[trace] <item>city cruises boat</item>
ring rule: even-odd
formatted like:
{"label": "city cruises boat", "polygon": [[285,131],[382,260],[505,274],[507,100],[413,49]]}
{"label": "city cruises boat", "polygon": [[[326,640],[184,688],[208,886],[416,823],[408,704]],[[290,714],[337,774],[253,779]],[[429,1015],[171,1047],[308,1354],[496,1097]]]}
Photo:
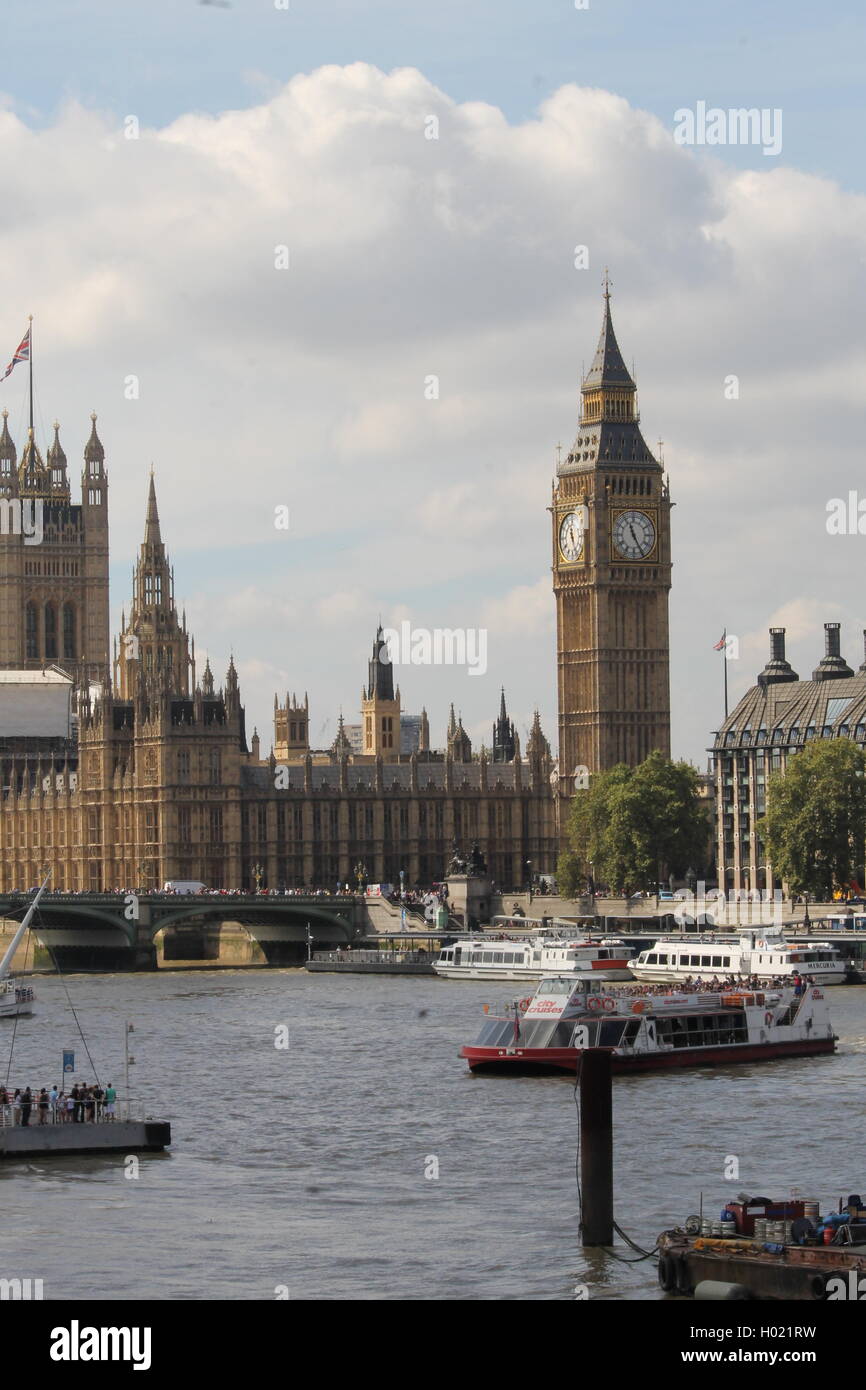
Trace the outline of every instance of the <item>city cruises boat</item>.
{"label": "city cruises boat", "polygon": [[594,941],[547,935],[527,939],[491,938],[462,938],[444,946],[433,966],[437,974],[450,979],[477,980],[490,979],[535,982],[554,971],[585,975],[599,981],[632,979],[628,958],[628,948],[625,943],[614,939]]}
{"label": "city cruises boat", "polygon": [[635,994],[604,987],[594,992],[568,974],[544,978],[532,997],[510,1006],[498,1017],[485,1010],[484,1023],[476,1042],[460,1050],[472,1071],[515,1073],[576,1073],[581,1052],[591,1047],[611,1050],[615,1074],[695,1066],[764,1061],[778,1058],[833,1053],[836,1042],[823,989],[806,986],[799,996],[791,985],[775,990],[723,990],[717,993],[669,991],[663,994]]}
{"label": "city cruises boat", "polygon": [[634,978],[644,982],[673,983],[688,980],[724,983],[731,976],[756,976],[781,984],[789,981],[797,973],[808,976],[821,985],[836,985],[845,982],[847,966],[839,951],[829,943],[789,943],[779,931],[760,933],[753,931],[734,940],[707,939],[687,940],[660,939],[629,962]]}

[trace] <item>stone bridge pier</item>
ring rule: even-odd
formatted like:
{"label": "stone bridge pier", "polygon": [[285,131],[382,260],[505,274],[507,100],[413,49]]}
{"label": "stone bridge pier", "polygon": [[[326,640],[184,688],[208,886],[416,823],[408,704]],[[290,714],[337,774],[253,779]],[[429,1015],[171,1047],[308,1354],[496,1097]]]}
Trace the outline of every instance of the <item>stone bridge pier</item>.
{"label": "stone bridge pier", "polygon": [[[219,961],[224,930],[244,933],[258,946],[262,963],[274,966],[301,965],[307,957],[308,930],[315,950],[348,943],[365,930],[366,922],[363,899],[351,897],[302,897],[247,894],[234,896],[215,894],[182,896],[121,894],[43,894],[31,931],[63,972],[88,971],[146,971],[158,969],[158,939],[160,935],[163,961]],[[0,895],[0,917],[21,920],[31,899],[31,894]]]}

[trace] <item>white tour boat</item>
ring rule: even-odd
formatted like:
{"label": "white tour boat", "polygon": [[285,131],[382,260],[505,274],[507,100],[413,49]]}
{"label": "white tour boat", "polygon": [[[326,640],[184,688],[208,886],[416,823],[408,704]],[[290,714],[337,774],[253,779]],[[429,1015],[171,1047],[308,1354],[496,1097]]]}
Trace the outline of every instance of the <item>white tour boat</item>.
{"label": "white tour boat", "polygon": [[38,903],[48,881],[47,877],[37,892],[25,916],[17,929],[9,946],[0,962],[0,1018],[23,1016],[33,1014],[34,993],[33,988],[10,976],[11,964],[20,942],[28,929]]}
{"label": "white tour boat", "polygon": [[442,948],[439,958],[433,963],[437,974],[450,979],[536,981],[553,971],[573,973],[600,981],[631,979],[626,943],[613,939],[595,941],[548,935],[525,939],[464,937]]}
{"label": "white tour boat", "polygon": [[777,990],[720,989],[718,993],[676,991],[644,995],[604,988],[595,993],[569,975],[543,979],[532,997],[511,1005],[497,1016],[485,1006],[482,1030],[475,1042],[460,1049],[471,1070],[518,1074],[563,1072],[574,1075],[584,1049],[610,1050],[614,1073],[632,1073],[695,1066],[741,1063],[833,1053],[836,1042],[823,989],[805,985],[800,992],[789,984]]}
{"label": "white tour boat", "polygon": [[730,976],[752,976],[786,983],[797,973],[807,976],[824,985],[842,984],[846,977],[846,964],[837,949],[828,943],[790,944],[779,931],[762,933],[753,931],[734,940],[707,939],[685,940],[660,939],[628,963],[636,979],[647,982],[672,983],[689,978],[702,981],[725,980]]}

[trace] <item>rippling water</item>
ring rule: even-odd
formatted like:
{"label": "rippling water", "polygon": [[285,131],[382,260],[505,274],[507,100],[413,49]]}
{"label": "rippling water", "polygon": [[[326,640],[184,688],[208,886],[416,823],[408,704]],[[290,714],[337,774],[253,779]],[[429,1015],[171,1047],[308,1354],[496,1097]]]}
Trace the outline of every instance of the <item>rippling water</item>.
{"label": "rippling water", "polygon": [[[0,1276],[43,1278],[46,1298],[271,1299],[282,1285],[293,1299],[571,1299],[582,1282],[597,1299],[658,1299],[654,1263],[628,1265],[578,1246],[573,1085],[567,1078],[471,1077],[457,1052],[478,1030],[482,1000],[498,1004],[504,987],[432,979],[320,975],[264,970],[69,977],[69,990],[102,1080],[121,1084],[125,1019],[135,1022],[133,1094],[173,1125],[171,1154],[141,1157],[139,1179],[125,1178],[123,1156],[0,1164],[5,1249]],[[866,1188],[862,1143],[866,986],[829,991],[841,1049],[836,1057],[614,1079],[616,1220],[647,1249],[660,1230],[698,1210],[701,1191],[708,1213],[741,1190],[783,1196],[793,1187],[826,1203]],[[37,1014],[19,1022],[10,1079],[15,1086],[58,1078],[62,1049],[74,1043],[79,1065],[84,1056],[59,979],[37,980]],[[3,1020],[0,1031],[4,1076],[14,1024]],[[727,1155],[739,1158],[739,1179],[723,1180]],[[289,1026],[289,1050],[274,1047],[278,1025]]]}

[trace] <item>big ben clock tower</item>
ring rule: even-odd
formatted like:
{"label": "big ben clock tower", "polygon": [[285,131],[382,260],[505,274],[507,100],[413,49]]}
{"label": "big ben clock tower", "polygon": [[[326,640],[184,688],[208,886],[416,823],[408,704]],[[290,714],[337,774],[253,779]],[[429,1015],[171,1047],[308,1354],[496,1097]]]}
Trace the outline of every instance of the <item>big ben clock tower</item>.
{"label": "big ben clock tower", "polygon": [[605,280],[603,327],[594,360],[582,384],[582,410],[573,450],[559,460],[553,494],[553,584],[556,598],[559,726],[559,790],[569,796],[579,784],[580,768],[592,773],[620,763],[637,764],[655,749],[670,753],[669,641],[668,594],[671,585],[670,496],[663,469],[641,437],[635,385],[619,351],[611,320],[609,283]]}

